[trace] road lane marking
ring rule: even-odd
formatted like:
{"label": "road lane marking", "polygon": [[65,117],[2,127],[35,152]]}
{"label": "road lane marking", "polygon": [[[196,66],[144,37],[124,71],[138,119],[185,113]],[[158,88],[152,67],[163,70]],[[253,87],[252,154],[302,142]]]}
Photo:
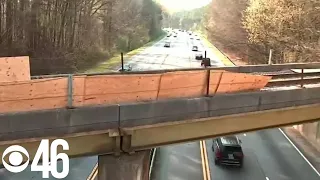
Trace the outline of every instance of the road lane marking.
{"label": "road lane marking", "polygon": [[266,180],[269,180],[268,176],[267,178],[266,176]]}
{"label": "road lane marking", "polygon": [[92,171],[87,178],[87,180],[93,180],[97,177],[98,173],[98,162],[97,162]]}
{"label": "road lane marking", "polygon": [[291,144],[302,157],[309,165],[316,173],[319,177],[320,175],[320,174],[317,170],[310,162],[303,154],[295,145],[291,140],[283,131],[281,128],[278,128],[283,135]]}
{"label": "road lane marking", "polygon": [[200,141],[200,147],[201,159],[202,163],[203,177],[204,180],[211,180],[210,172],[209,167],[208,159],[207,155],[207,151],[205,141]]}

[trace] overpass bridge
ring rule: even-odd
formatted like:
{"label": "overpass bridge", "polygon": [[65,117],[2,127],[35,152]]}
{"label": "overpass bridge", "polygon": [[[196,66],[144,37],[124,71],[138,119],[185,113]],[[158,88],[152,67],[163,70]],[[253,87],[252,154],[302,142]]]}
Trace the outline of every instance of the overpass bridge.
{"label": "overpass bridge", "polygon": [[[89,74],[34,77],[30,80],[26,79],[1,82],[0,117],[0,156],[9,145],[18,144],[23,146],[30,152],[30,159],[32,159],[41,139],[46,138],[52,139],[61,138],[66,139],[69,143],[70,149],[67,154],[72,157],[92,155],[99,155],[99,178],[104,179],[103,177],[112,172],[125,161],[143,164],[142,168],[146,167],[144,150],[164,145],[209,138],[229,134],[318,120],[320,116],[319,105],[320,87],[285,90],[278,90],[268,91],[264,86],[271,86],[318,83],[317,72],[304,73],[302,69],[319,68],[320,64],[301,64],[233,67],[202,69],[183,69],[172,71],[137,72],[120,75],[116,73],[106,74]],[[128,179],[136,178],[133,174],[138,173],[131,168],[132,172],[128,174]],[[107,154],[121,155],[125,159],[120,162],[116,157]],[[291,69],[301,69],[302,73],[292,73]],[[276,77],[256,75],[252,74],[267,74]],[[274,75],[278,71],[282,71],[283,75]],[[131,154],[137,152],[130,156],[122,154]]]}

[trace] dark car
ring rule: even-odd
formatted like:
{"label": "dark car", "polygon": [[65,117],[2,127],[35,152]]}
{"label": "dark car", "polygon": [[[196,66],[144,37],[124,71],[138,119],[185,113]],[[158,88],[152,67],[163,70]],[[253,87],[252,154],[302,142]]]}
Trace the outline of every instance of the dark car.
{"label": "dark car", "polygon": [[177,37],[177,35],[174,35],[174,37]]}
{"label": "dark car", "polygon": [[199,54],[196,54],[195,57],[196,60],[202,60],[203,56],[200,52]]}
{"label": "dark car", "polygon": [[232,135],[230,136],[220,137],[213,140],[212,150],[214,151],[215,163],[217,165],[221,164],[226,165],[233,165],[237,166],[242,167],[243,163],[243,157],[244,157],[241,145],[240,146],[241,142],[236,136]]}
{"label": "dark car", "polygon": [[192,49],[192,51],[198,51],[198,47],[197,46],[193,46]]}
{"label": "dark car", "polygon": [[167,37],[170,37],[172,35],[168,34]]}
{"label": "dark car", "polygon": [[164,47],[170,47],[170,42],[165,42]]}

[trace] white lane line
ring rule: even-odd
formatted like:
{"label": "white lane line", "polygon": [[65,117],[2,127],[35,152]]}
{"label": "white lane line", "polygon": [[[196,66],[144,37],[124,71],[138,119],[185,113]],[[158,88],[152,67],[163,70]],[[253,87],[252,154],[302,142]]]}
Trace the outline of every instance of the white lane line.
{"label": "white lane line", "polygon": [[310,162],[303,154],[295,145],[290,139],[282,130],[283,129],[279,128],[280,131],[284,136],[291,144],[303,158],[309,165],[316,173],[320,178],[320,174],[317,170]]}
{"label": "white lane line", "polygon": [[269,180],[268,176],[267,178],[266,176],[266,180]]}
{"label": "white lane line", "polygon": [[246,136],[246,134],[243,135]]}

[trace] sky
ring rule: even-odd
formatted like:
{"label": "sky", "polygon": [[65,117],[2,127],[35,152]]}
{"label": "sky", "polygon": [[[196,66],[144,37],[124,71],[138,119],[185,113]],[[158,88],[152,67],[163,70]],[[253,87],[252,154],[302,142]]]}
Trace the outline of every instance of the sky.
{"label": "sky", "polygon": [[197,8],[199,8],[208,4],[213,0],[158,0],[159,4],[160,3],[171,11],[175,11],[174,12],[182,10],[189,10]]}

